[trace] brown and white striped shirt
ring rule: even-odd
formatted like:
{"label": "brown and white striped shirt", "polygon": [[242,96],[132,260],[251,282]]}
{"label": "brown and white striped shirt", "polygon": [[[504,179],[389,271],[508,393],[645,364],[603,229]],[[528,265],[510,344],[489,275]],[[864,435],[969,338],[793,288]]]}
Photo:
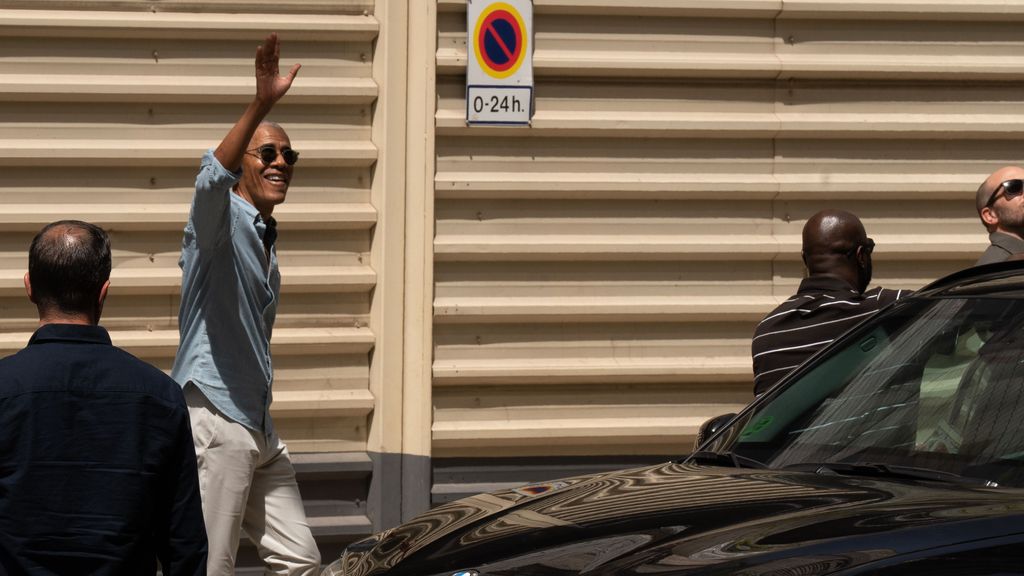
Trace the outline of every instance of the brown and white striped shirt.
{"label": "brown and white striped shirt", "polygon": [[752,350],[755,396],[763,393],[806,359],[842,334],[886,305],[906,295],[907,291],[878,288],[859,293],[844,281],[834,277],[819,276],[803,279],[797,293],[766,316],[756,327],[752,342]]}

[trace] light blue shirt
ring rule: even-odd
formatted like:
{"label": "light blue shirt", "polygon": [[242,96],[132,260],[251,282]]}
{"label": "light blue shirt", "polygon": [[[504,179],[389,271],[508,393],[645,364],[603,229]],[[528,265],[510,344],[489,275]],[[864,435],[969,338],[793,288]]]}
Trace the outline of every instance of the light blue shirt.
{"label": "light blue shirt", "polygon": [[227,417],[251,429],[269,435],[273,428],[269,413],[273,376],[270,342],[280,291],[280,277],[275,247],[271,245],[268,258],[263,240],[268,228],[256,208],[231,191],[242,173],[232,173],[221,165],[210,150],[203,156],[188,222],[185,228],[179,265],[182,270],[181,303],[179,313],[180,342],[171,375],[181,385],[191,382]]}

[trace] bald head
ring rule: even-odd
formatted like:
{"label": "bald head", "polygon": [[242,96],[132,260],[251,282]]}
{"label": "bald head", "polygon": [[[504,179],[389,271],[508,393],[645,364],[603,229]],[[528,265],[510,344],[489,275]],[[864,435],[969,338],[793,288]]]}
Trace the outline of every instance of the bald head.
{"label": "bald head", "polygon": [[976,206],[979,216],[985,207],[989,205],[998,190],[1001,183],[1011,179],[1020,178],[1024,178],[1024,168],[1013,166],[1006,166],[997,170],[987,177],[984,182],[980,185],[976,193]]}
{"label": "bald head", "polygon": [[838,210],[827,209],[814,214],[806,223],[802,231],[803,251],[807,254],[832,254],[845,251],[868,239],[863,225],[857,216],[849,212]]}
{"label": "bald head", "polygon": [[[987,177],[979,187],[976,193],[976,207],[980,218],[987,231],[991,233],[996,232],[1022,237],[1024,233],[1024,215],[1020,198],[1008,196],[1009,191],[1003,190],[1002,184],[1009,180],[1024,179],[1024,168],[1016,166],[1006,166],[997,170]],[[1015,187],[1014,192],[1020,194],[1020,189]]]}
{"label": "bald head", "polygon": [[802,253],[804,262],[810,276],[833,276],[844,280],[859,291],[865,290],[871,278],[871,250],[857,249],[867,245],[868,239],[864,226],[856,215],[842,210],[827,209],[814,214],[805,224],[802,234]]}

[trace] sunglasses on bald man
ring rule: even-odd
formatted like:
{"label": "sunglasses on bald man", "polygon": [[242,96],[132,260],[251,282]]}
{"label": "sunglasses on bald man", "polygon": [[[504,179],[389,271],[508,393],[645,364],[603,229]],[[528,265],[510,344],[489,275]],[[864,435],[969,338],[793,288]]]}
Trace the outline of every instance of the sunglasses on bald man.
{"label": "sunglasses on bald man", "polygon": [[875,242],[870,238],[866,238],[865,242],[860,242],[856,244],[850,249],[846,251],[839,252],[848,258],[852,258],[856,256],[858,249],[861,249],[865,255],[871,255],[875,247]]}
{"label": "sunglasses on bald man", "polygon": [[[274,145],[266,144],[246,152],[246,153],[259,157],[262,163],[267,166],[273,163],[277,158],[279,153],[277,148]],[[280,154],[287,165],[292,166],[298,161],[299,153],[291,148],[281,148]]]}
{"label": "sunglasses on bald man", "polygon": [[1024,192],[1024,180],[1020,179],[1010,179],[1003,182],[994,190],[992,195],[984,207],[991,207],[1000,196],[1000,190],[1002,196],[1008,200],[1018,197]]}

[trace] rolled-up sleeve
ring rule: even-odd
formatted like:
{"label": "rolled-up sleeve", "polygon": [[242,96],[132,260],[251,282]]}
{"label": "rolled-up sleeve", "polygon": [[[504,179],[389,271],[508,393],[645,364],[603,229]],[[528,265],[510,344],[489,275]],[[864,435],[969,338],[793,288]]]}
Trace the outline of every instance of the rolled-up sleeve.
{"label": "rolled-up sleeve", "polygon": [[186,229],[186,240],[190,234],[199,247],[215,247],[228,238],[230,230],[229,212],[231,188],[238,182],[241,172],[233,173],[221,165],[210,148],[203,156],[199,172],[196,178],[195,189],[188,225]]}

